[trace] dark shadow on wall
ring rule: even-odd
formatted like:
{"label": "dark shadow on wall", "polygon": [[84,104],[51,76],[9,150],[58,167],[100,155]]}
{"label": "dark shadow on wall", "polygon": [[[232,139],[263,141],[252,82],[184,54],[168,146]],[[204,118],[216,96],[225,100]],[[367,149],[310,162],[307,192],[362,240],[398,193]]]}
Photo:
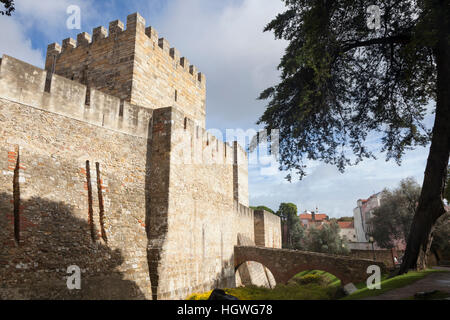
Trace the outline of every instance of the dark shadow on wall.
{"label": "dark shadow on wall", "polygon": [[145,191],[146,230],[148,240],[147,249],[147,256],[152,295],[152,300],[158,300],[158,289],[160,285],[160,266],[163,248],[167,236],[168,228],[168,191],[170,163],[167,157],[169,153],[165,151],[170,149],[170,141],[158,140],[154,141],[153,136],[154,127],[163,130],[164,123],[153,123],[153,116],[149,124],[146,160]]}
{"label": "dark shadow on wall", "polygon": [[[18,246],[14,240],[14,231],[12,194],[0,193],[0,300],[22,299],[57,300],[117,300],[145,299],[145,295],[133,281],[124,280],[124,275],[116,270],[124,261],[120,250],[112,250],[100,242],[92,242],[89,223],[74,216],[72,207],[62,202],[55,202],[40,198],[33,198],[21,202],[20,213],[20,230],[21,240]],[[67,285],[67,267],[75,265],[82,269],[81,278],[81,290],[68,290]]]}

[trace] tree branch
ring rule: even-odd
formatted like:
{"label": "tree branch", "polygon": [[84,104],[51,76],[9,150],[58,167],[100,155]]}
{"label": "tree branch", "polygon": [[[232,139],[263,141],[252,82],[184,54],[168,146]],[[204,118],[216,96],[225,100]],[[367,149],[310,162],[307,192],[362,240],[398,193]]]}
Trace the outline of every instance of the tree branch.
{"label": "tree branch", "polygon": [[398,35],[389,37],[377,38],[364,41],[352,41],[354,42],[348,44],[341,48],[341,52],[344,53],[351,50],[359,47],[363,47],[380,44],[389,44],[400,43],[405,44],[409,43],[411,39],[411,35],[409,34],[401,34],[403,35]]}

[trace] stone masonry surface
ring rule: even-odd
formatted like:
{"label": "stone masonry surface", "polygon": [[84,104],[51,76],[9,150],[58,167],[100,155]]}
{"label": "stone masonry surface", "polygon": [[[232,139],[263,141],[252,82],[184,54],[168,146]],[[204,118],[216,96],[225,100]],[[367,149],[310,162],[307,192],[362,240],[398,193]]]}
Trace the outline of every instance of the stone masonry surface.
{"label": "stone masonry surface", "polygon": [[[245,152],[238,144],[229,145],[218,140],[204,130],[204,115],[189,102],[183,102],[183,77],[178,94],[179,104],[169,100],[153,104],[145,102],[145,98],[127,97],[127,81],[147,92],[135,79],[136,60],[130,69],[124,56],[139,60],[135,40],[127,42],[126,33],[133,28],[130,18],[127,31],[119,31],[114,43],[124,55],[116,64],[96,69],[96,61],[108,59],[110,49],[88,43],[86,34],[80,35],[76,49],[74,41],[64,41],[62,53],[50,64],[52,47],[58,51],[57,44],[50,47],[45,71],[5,55],[0,59],[0,210],[0,240],[3,246],[0,256],[0,299],[181,299],[195,291],[209,290],[217,286],[235,287],[234,250],[239,235],[255,240],[254,211],[248,208],[248,172]],[[67,267],[78,265],[82,271],[82,290],[67,290]],[[71,75],[60,70],[77,70],[85,61],[77,55],[90,46],[87,78],[92,77],[92,82],[85,80],[76,71]],[[100,71],[107,73],[114,69],[128,80],[114,80],[112,86],[102,86]],[[204,90],[204,76],[193,77],[194,67],[180,72],[194,80],[190,92]],[[167,80],[161,75],[152,75],[156,83],[165,87]],[[15,207],[19,208],[19,224],[15,223]],[[101,41],[103,30],[97,31],[95,41]],[[148,58],[149,68],[160,64]],[[158,45],[157,55],[165,54]],[[19,243],[15,239],[16,231],[20,236]],[[16,197],[16,184],[21,193]],[[168,43],[160,42],[164,48]]]}
{"label": "stone masonry surface", "polygon": [[381,262],[377,262],[370,260],[358,259],[354,259],[343,256],[336,256],[318,253],[282,249],[248,246],[250,247],[241,246],[235,247],[235,259],[234,263],[237,268],[247,261],[254,261],[262,264],[268,268],[272,273],[275,279],[276,283],[286,283],[295,275],[302,271],[309,270],[322,270],[331,273],[340,279],[343,285],[353,282],[356,283],[365,281],[368,277],[367,268],[373,265],[378,265],[383,273],[387,272],[386,266]]}
{"label": "stone masonry surface", "polygon": [[[3,54],[0,62],[0,299],[182,299],[194,292],[208,291],[216,287],[234,287],[237,283],[248,282],[270,286],[280,279],[281,266],[272,260],[264,261],[260,254],[265,246],[277,251],[281,246],[280,218],[269,213],[248,208],[248,155],[238,143],[229,144],[220,141],[205,130],[206,102],[206,78],[150,27],[145,28],[145,21],[138,13],[127,17],[127,27],[120,21],[110,22],[109,33],[102,27],[94,29],[93,36],[82,32],[76,39],[65,39],[62,44],[49,44],[45,71]],[[80,290],[69,290],[66,284],[68,266],[81,267],[82,281]],[[236,272],[237,266],[247,265]],[[305,262],[307,257],[296,257]]]}
{"label": "stone masonry surface", "polygon": [[92,36],[87,33],[80,33],[76,39],[64,39],[62,46],[57,43],[49,45],[47,53],[45,68],[50,74],[56,74],[96,89],[136,105],[152,109],[156,109],[173,105],[183,109],[186,115],[204,127],[206,114],[206,80],[204,75],[197,71],[196,67],[189,64],[188,58],[182,57],[176,48],[171,48],[168,41],[163,38],[158,38],[158,34],[153,27],[145,27],[146,21],[138,14],[128,15],[126,29],[121,21],[117,20],[110,23],[109,28],[109,34],[104,27],[95,28]]}

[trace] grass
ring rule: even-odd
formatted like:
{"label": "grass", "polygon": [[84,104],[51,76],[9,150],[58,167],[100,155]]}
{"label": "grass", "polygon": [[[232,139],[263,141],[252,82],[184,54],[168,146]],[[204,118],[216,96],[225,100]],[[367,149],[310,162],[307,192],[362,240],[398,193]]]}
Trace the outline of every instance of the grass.
{"label": "grass", "polygon": [[[241,300],[331,300],[335,298],[340,286],[340,280],[328,273],[321,271],[314,270],[312,271],[306,271],[298,274],[286,285],[277,285],[275,288],[271,289],[261,287],[251,286],[229,289],[225,289],[226,293],[234,296]],[[209,297],[212,291],[194,294],[190,295],[187,300],[207,300]],[[300,280],[305,278],[306,275],[313,281],[306,284],[299,284]]]}
{"label": "grass", "polygon": [[292,280],[290,281],[302,278],[308,275],[316,275],[323,276],[327,281],[329,286],[340,286],[341,282],[338,278],[331,274],[324,271],[318,270],[314,270],[310,271],[304,271],[294,276]]}
{"label": "grass", "polygon": [[[236,297],[240,300],[331,300],[333,297],[334,291],[330,289],[327,290],[316,284],[310,284],[301,286],[294,284],[287,285],[280,285],[273,289],[252,286],[230,289],[226,289],[225,292]],[[211,291],[203,294],[194,294],[189,297],[188,300],[207,300],[211,293]]]}
{"label": "grass", "polygon": [[[278,285],[273,289],[251,286],[229,289],[225,289],[226,293],[234,296],[241,300],[330,300],[337,299],[340,292],[341,281],[334,276],[323,271],[314,270],[301,272],[292,278],[287,285]],[[385,275],[381,277],[381,290],[369,290],[366,286],[365,282],[354,284],[358,290],[351,295],[343,298],[340,300],[356,300],[379,295],[389,291],[409,285],[425,277],[431,273],[438,272],[443,272],[438,270],[427,270],[423,271],[411,271],[406,274],[389,279]],[[207,300],[212,291],[203,293],[193,294],[186,300]],[[438,292],[426,298],[429,299],[441,299],[446,298],[450,295],[442,292]],[[408,300],[417,300],[413,296]]]}
{"label": "grass", "polygon": [[370,297],[377,296],[386,292],[409,285],[425,277],[431,273],[436,272],[441,272],[438,270],[425,270],[423,271],[411,271],[405,274],[389,279],[385,276],[382,277],[381,285],[381,289],[377,290],[371,290],[366,287],[365,283],[359,284],[357,286],[358,290],[352,294],[341,299],[344,300],[356,300],[365,298]]}

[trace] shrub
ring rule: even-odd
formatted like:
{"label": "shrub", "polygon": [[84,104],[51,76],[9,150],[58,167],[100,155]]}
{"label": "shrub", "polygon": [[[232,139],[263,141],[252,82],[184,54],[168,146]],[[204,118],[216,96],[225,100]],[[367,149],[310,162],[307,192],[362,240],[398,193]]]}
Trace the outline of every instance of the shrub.
{"label": "shrub", "polygon": [[295,280],[298,284],[303,285],[314,283],[315,284],[323,284],[324,282],[324,280],[322,276],[318,274],[308,274],[306,275],[296,279]]}
{"label": "shrub", "polygon": [[194,293],[190,295],[187,299],[188,300],[208,300],[212,292],[212,290],[204,293]]}

